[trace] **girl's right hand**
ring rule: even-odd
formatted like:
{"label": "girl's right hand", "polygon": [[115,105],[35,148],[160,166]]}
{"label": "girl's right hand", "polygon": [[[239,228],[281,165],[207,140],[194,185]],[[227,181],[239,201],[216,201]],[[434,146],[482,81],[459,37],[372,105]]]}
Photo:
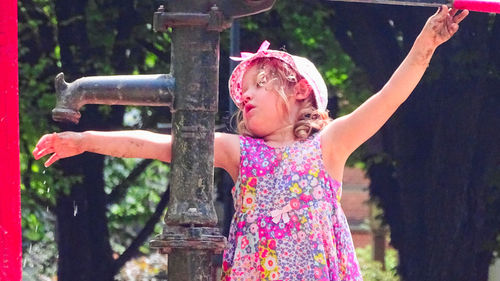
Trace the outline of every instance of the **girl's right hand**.
{"label": "girl's right hand", "polygon": [[60,159],[77,155],[82,153],[85,151],[82,144],[83,137],[82,133],[74,132],[64,132],[58,133],[47,134],[41,137],[32,153],[35,159],[37,160],[46,155],[53,153],[49,159],[44,163],[45,167],[48,167],[56,161]]}
{"label": "girl's right hand", "polygon": [[460,13],[459,10],[453,8],[449,8],[445,5],[442,5],[435,14],[428,19],[421,32],[420,37],[424,37],[430,44],[430,46],[436,48],[440,45],[447,41],[458,31],[460,22],[464,20],[470,12],[467,10],[462,10]]}

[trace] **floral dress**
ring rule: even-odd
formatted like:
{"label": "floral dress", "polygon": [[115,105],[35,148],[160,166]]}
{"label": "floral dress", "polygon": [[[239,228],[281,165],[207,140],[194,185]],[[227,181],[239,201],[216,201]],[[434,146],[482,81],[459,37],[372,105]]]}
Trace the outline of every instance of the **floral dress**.
{"label": "floral dress", "polygon": [[224,253],[222,280],[307,280],[362,280],[346,218],[340,205],[341,183],[333,179],[326,173],[322,159],[319,134],[316,134],[303,141],[297,141],[286,147],[274,148],[267,145],[263,140],[249,137],[240,137],[241,156],[239,177],[232,191],[235,204],[235,212],[228,239],[230,247]]}

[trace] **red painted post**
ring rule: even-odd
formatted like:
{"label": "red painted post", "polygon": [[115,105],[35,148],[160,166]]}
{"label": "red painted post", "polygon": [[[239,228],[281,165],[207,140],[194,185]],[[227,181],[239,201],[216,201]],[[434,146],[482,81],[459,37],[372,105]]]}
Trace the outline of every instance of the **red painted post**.
{"label": "red painted post", "polygon": [[0,162],[0,280],[17,281],[21,280],[22,272],[21,258],[22,252],[21,242],[20,187],[19,132],[19,109],[18,86],[18,73],[17,4],[17,0],[0,0],[0,7]]}

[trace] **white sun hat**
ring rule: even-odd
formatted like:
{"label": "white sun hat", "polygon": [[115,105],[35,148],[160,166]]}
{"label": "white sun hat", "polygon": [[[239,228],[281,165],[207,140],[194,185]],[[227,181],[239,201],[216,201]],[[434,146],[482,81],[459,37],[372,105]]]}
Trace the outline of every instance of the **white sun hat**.
{"label": "white sun hat", "polygon": [[286,63],[306,80],[312,88],[318,110],[325,111],[327,106],[328,98],[328,94],[326,85],[321,75],[313,63],[304,57],[295,56],[283,51],[273,50],[268,49],[270,44],[268,41],[264,41],[256,53],[241,52],[241,57],[230,57],[234,60],[241,61],[234,69],[229,80],[229,89],[230,95],[234,103],[239,107],[241,106],[242,84],[243,76],[253,61],[258,58],[276,58]]}

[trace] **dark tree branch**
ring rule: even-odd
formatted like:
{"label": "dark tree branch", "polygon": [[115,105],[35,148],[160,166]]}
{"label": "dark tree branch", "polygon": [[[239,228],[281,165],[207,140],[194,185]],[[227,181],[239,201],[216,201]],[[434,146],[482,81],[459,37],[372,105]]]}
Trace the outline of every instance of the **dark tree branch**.
{"label": "dark tree branch", "polygon": [[130,186],[154,160],[149,159],[145,159],[138,164],[130,173],[124,180],[114,187],[111,193],[107,196],[106,201],[106,205],[108,205],[119,202],[123,197],[126,193],[127,190]]}
{"label": "dark tree branch", "polygon": [[150,218],[146,223],[144,227],[130,245],[119,257],[113,264],[113,275],[117,274],[121,267],[129,260],[138,253],[138,248],[143,244],[153,231],[156,224],[159,220],[169,201],[170,195],[170,188],[168,185],[166,190],[163,194],[160,201],[157,206],[154,212]]}

